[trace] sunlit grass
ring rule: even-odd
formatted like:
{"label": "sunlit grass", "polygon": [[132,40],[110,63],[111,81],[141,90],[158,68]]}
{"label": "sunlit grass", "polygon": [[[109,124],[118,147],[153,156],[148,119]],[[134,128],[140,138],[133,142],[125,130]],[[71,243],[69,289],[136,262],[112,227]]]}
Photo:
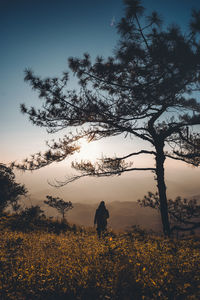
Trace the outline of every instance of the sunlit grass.
{"label": "sunlit grass", "polygon": [[99,240],[94,232],[90,230],[83,232],[68,232],[57,235],[53,233],[38,232],[22,233],[4,229],[0,231],[0,255],[1,259],[0,266],[0,299],[121,299],[200,299],[200,241],[191,239],[179,241],[170,240],[152,236],[142,236],[134,233],[130,234],[109,234],[103,239]]}

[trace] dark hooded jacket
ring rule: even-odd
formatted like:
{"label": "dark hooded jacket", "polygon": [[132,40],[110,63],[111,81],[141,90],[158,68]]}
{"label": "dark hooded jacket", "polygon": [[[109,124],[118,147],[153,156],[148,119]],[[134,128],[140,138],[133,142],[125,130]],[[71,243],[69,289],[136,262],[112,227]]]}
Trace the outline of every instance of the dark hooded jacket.
{"label": "dark hooded jacket", "polygon": [[105,205],[104,201],[102,201],[96,211],[94,220],[94,224],[97,224],[97,228],[104,229],[106,228],[107,224],[107,220],[109,217],[109,213],[105,206]]}

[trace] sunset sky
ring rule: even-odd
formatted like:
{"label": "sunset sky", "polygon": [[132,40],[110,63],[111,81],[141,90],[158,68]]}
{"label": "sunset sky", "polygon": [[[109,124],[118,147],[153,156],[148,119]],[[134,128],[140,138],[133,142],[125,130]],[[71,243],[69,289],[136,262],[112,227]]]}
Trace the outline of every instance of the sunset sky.
{"label": "sunset sky", "polygon": [[[111,25],[114,19],[117,23],[123,14],[122,0],[4,0],[0,0],[0,28],[1,35],[0,58],[1,62],[0,73],[0,96],[1,106],[0,115],[1,137],[0,157],[2,163],[8,163],[15,160],[20,161],[34,153],[45,149],[45,141],[63,135],[47,135],[44,128],[39,128],[32,125],[25,116],[20,113],[20,103],[24,103],[28,106],[37,106],[37,95],[24,80],[24,68],[32,68],[37,75],[44,77],[61,75],[63,71],[68,71],[67,60],[69,56],[80,56],[85,52],[89,52],[93,58],[98,54],[106,57],[111,55],[118,39],[115,27]],[[86,178],[59,189],[55,189],[48,185],[47,180],[51,181],[55,178],[62,180],[65,175],[73,174],[70,164],[71,159],[92,158],[101,157],[102,153],[109,155],[124,155],[131,151],[140,149],[147,146],[136,140],[125,140],[119,137],[84,145],[80,153],[61,163],[50,166],[35,172],[22,174],[17,172],[17,180],[26,185],[30,192],[32,198],[43,197],[48,194],[61,196],[66,200],[91,202],[90,201],[136,200],[150,190],[155,190],[156,184],[153,178],[153,174],[149,172],[127,174],[115,178],[97,179]],[[200,170],[192,168],[180,162],[166,160],[166,180],[168,187],[168,194],[171,198],[177,195],[188,196],[200,195],[199,180]],[[192,8],[200,9],[200,0],[144,0],[143,4],[147,11],[157,10],[167,23],[178,22],[186,32],[189,22],[190,12]],[[154,162],[144,156],[134,160],[136,166],[153,166]],[[76,87],[74,79],[71,84]]]}

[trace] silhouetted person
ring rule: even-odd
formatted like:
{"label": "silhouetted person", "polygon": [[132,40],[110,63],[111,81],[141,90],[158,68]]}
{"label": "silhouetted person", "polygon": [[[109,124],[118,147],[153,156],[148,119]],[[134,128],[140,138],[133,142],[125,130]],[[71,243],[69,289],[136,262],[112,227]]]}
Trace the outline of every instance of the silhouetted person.
{"label": "silhouetted person", "polygon": [[105,202],[103,201],[101,201],[99,205],[99,206],[96,211],[94,220],[94,224],[97,224],[97,233],[99,238],[101,237],[102,233],[106,231],[107,229],[107,220],[109,217],[109,213],[105,206]]}

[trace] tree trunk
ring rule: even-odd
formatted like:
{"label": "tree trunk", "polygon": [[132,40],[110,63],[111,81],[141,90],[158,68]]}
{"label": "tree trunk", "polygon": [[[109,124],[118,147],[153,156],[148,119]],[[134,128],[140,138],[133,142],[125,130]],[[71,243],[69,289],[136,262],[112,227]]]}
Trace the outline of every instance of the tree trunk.
{"label": "tree trunk", "polygon": [[169,237],[170,235],[170,227],[168,215],[168,208],[166,192],[166,188],[164,174],[164,165],[165,157],[163,149],[164,147],[164,142],[161,146],[161,144],[156,147],[157,152],[156,157],[156,166],[157,184],[160,201],[160,208],[161,218],[162,222],[163,230],[164,235]]}
{"label": "tree trunk", "polygon": [[62,221],[64,224],[65,218],[65,213],[63,209],[62,214]]}

